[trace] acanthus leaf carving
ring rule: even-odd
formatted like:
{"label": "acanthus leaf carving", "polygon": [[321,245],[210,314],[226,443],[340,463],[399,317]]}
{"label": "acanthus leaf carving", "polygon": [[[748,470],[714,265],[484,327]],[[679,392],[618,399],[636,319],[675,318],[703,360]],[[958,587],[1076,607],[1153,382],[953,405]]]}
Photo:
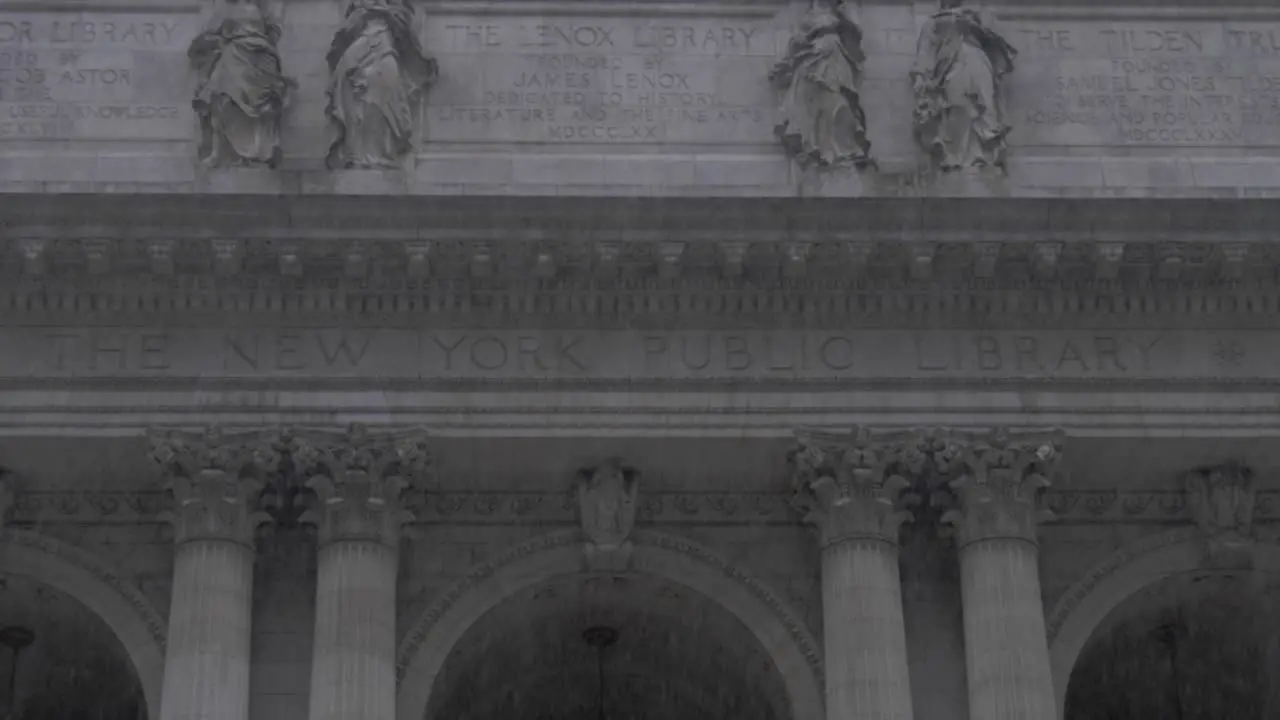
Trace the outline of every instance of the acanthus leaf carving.
{"label": "acanthus leaf carving", "polygon": [[823,547],[849,539],[868,538],[896,544],[901,525],[914,519],[906,507],[920,502],[918,496],[906,492],[924,469],[926,459],[920,444],[920,437],[914,433],[878,433],[866,428],[857,428],[850,435],[805,431],[796,433],[799,443],[790,456],[794,497],[793,504],[804,513],[805,520],[819,526]]}
{"label": "acanthus leaf carving", "polygon": [[268,479],[278,468],[277,434],[270,431],[225,432],[217,425],[196,431],[153,431],[148,434],[151,445],[150,460],[158,466],[164,475],[166,490],[171,494],[173,503],[159,518],[173,524],[176,543],[205,539],[229,540],[247,545],[251,544],[256,529],[271,519],[260,507],[262,492]]}
{"label": "acanthus leaf carving", "polygon": [[1254,518],[1258,495],[1252,468],[1238,462],[1232,461],[1217,465],[1198,468],[1184,475],[1186,505],[1193,520],[1207,542],[1209,562],[1215,565],[1247,564],[1251,555],[1246,550],[1255,541]]}
{"label": "acanthus leaf carving", "polygon": [[1062,454],[1062,433],[1054,432],[1012,436],[1005,429],[997,429],[985,435],[953,434],[936,437],[932,453],[938,470],[948,477],[947,487],[949,492],[935,496],[935,501],[951,501],[940,521],[955,532],[960,547],[984,540],[1017,538],[1035,543],[1037,524],[1054,519],[1053,512],[1043,505],[1043,493],[1058,472]]}
{"label": "acanthus leaf carving", "polygon": [[425,431],[373,432],[363,425],[353,424],[344,431],[314,431],[290,433],[286,441],[295,468],[312,494],[309,507],[299,520],[318,528],[320,545],[339,540],[367,540],[397,547],[402,526],[414,518],[406,504],[408,489],[421,489],[432,480],[433,460]]}

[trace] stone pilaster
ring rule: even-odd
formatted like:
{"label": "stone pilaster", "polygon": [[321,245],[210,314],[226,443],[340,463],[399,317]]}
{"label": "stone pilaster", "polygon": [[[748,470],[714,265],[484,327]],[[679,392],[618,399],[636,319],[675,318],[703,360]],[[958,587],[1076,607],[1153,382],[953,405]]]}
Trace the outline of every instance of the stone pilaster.
{"label": "stone pilaster", "polygon": [[910,484],[906,476],[920,471],[924,459],[912,437],[858,431],[849,437],[799,432],[800,445],[791,455],[796,503],[806,511],[806,520],[817,525],[821,536],[827,719],[834,720],[912,720],[912,706],[898,562],[898,537],[901,524],[912,516],[902,508],[904,491]]}
{"label": "stone pilaster", "polygon": [[1060,438],[1054,434],[1014,437],[998,431],[986,437],[952,437],[940,443],[934,456],[940,470],[948,474],[954,506],[941,519],[953,528],[959,547],[970,710],[970,720],[1055,720],[1056,711],[1038,569],[1037,524],[1052,515],[1039,507],[1039,492],[1048,485],[1061,455]]}
{"label": "stone pilaster", "polygon": [[342,433],[300,435],[291,440],[294,464],[316,496],[303,520],[317,526],[319,551],[310,712],[312,720],[395,720],[395,641],[398,553],[401,525],[413,517],[404,506],[404,493],[414,482],[424,479],[430,469],[430,455],[425,444],[425,432],[375,434],[358,425]]}
{"label": "stone pilaster", "polygon": [[254,530],[269,517],[256,509],[266,475],[275,471],[278,460],[271,435],[257,432],[227,434],[212,428],[201,432],[153,433],[151,459],[161,467],[173,497],[173,507],[164,514],[173,525],[176,545],[166,658],[161,700],[160,720],[246,720],[248,715]]}

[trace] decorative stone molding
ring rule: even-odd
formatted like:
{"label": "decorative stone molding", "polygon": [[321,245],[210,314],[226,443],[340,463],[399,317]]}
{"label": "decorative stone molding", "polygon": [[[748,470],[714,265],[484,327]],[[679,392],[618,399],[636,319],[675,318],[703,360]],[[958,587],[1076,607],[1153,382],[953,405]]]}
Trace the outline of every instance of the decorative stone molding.
{"label": "decorative stone molding", "polygon": [[148,705],[148,716],[159,717],[160,689],[166,646],[166,621],[137,586],[95,555],[71,544],[29,531],[7,528],[0,532],[0,571],[28,577],[68,594],[103,619],[120,640],[138,676]]}
{"label": "decorative stone molding", "polygon": [[1042,506],[1041,491],[1049,486],[1060,462],[1063,436],[1059,433],[1010,436],[1004,429],[998,429],[985,436],[952,434],[938,437],[933,447],[933,456],[939,471],[950,477],[947,484],[951,495],[935,494],[935,501],[955,500],[954,506],[943,514],[942,523],[955,529],[960,547],[984,540],[1002,538],[1016,538],[1035,543],[1037,524],[1053,518],[1052,512]]}
{"label": "decorative stone molding", "polygon": [[796,432],[800,445],[789,454],[796,505],[805,513],[805,520],[819,526],[823,547],[850,539],[869,539],[897,544],[901,523],[912,520],[912,514],[903,507],[919,501],[917,496],[903,494],[912,484],[910,477],[919,477],[927,461],[918,435],[902,433],[877,433],[865,428],[857,428],[847,436],[808,430]]}
{"label": "decorative stone molding", "polygon": [[276,472],[279,460],[277,435],[269,431],[225,432],[215,425],[200,431],[153,431],[149,433],[152,448],[149,458],[164,472],[166,487],[173,497],[173,507],[161,514],[161,519],[171,522],[175,531],[175,542],[179,544],[194,540],[226,540],[251,546],[256,528],[271,519],[258,505],[269,474]]}
{"label": "decorative stone molding", "polygon": [[598,466],[580,470],[576,484],[580,527],[586,538],[584,552],[587,568],[594,571],[624,571],[630,560],[632,546],[629,538],[634,528],[638,507],[640,476],[635,469],[622,465],[621,460],[611,459]]}
{"label": "decorative stone molding", "polygon": [[432,459],[424,431],[372,432],[363,425],[355,424],[340,432],[308,431],[287,435],[285,443],[291,454],[295,469],[315,495],[309,508],[300,520],[318,527],[320,545],[341,540],[370,540],[397,548],[401,526],[414,517],[405,506],[406,490],[420,488],[430,477]]}

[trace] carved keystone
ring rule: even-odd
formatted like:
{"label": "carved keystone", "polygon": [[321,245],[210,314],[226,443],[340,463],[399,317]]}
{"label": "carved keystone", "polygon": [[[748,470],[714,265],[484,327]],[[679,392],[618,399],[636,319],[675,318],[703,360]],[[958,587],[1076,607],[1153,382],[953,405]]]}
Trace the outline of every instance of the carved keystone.
{"label": "carved keystone", "polygon": [[414,278],[426,278],[430,272],[430,257],[433,245],[429,242],[421,241],[405,244],[407,274]]}
{"label": "carved keystone", "polygon": [[1001,428],[984,435],[956,434],[935,438],[930,451],[938,470],[949,477],[948,491],[938,494],[931,502],[953,506],[942,515],[941,522],[953,530],[961,547],[984,540],[1019,539],[1035,543],[1037,524],[1053,519],[1053,513],[1041,505],[1042,494],[1058,471],[1062,453],[1062,434],[1058,432],[1012,436]]}
{"label": "carved keystone", "polygon": [[595,244],[595,259],[594,268],[597,276],[604,278],[613,278],[618,274],[621,248],[620,243],[610,242],[599,242]]}
{"label": "carved keystone", "polygon": [[1221,247],[1221,274],[1224,280],[1237,280],[1243,277],[1251,246],[1245,243],[1231,243]]}
{"label": "carved keystone", "polygon": [[344,259],[344,271],[347,278],[357,279],[365,277],[368,273],[369,263],[369,256],[368,249],[363,243],[354,243],[347,248]]}
{"label": "carved keystone", "polygon": [[536,277],[547,279],[552,279],[557,276],[559,269],[557,260],[555,254],[548,250],[542,250],[535,253],[533,271]]}
{"label": "carved keystone", "polygon": [[722,266],[722,271],[725,277],[735,278],[741,277],[744,271],[748,243],[741,241],[725,241],[720,243],[720,250]]}
{"label": "carved keystone", "polygon": [[629,566],[631,555],[630,536],[634,528],[638,503],[640,476],[637,470],[623,465],[619,459],[610,459],[595,467],[579,470],[576,484],[580,526],[586,538],[583,552],[588,571],[623,571]]}
{"label": "carved keystone", "polygon": [[282,275],[292,277],[301,276],[303,269],[303,265],[300,253],[300,248],[297,244],[291,243],[283,243],[278,248],[278,256],[279,270]]}
{"label": "carved keystone", "polygon": [[794,279],[803,278],[807,271],[807,264],[812,248],[812,243],[806,242],[794,242],[786,244],[783,273],[785,277]]}
{"label": "carved keystone", "polygon": [[1180,277],[1185,266],[1185,248],[1182,243],[1168,242],[1159,244],[1155,272],[1157,280],[1174,281]]}
{"label": "carved keystone", "polygon": [[682,271],[682,259],[687,245],[682,242],[664,242],[659,246],[660,260],[658,270],[659,278],[666,280],[673,280],[678,278]]}
{"label": "carved keystone", "polygon": [[103,275],[110,272],[113,249],[113,241],[106,239],[95,238],[83,240],[82,245],[88,267],[89,273],[93,275]]}
{"label": "carved keystone", "polygon": [[866,539],[897,544],[900,526],[914,518],[905,508],[920,502],[917,496],[904,493],[924,469],[927,460],[918,433],[874,432],[866,428],[856,428],[846,435],[805,429],[796,433],[798,444],[788,456],[792,471],[793,505],[803,512],[805,521],[818,526],[823,547],[848,540]]}
{"label": "carved keystone", "polygon": [[993,279],[996,275],[997,266],[1002,250],[1002,243],[994,242],[982,242],[976,244],[975,249],[974,270],[974,277],[978,279]]}
{"label": "carved keystone", "polygon": [[484,278],[492,276],[494,271],[494,261],[492,249],[487,243],[475,243],[471,249],[471,254],[469,262],[469,271],[472,277],[480,278]]}
{"label": "carved keystone", "polygon": [[1247,550],[1252,546],[1254,538],[1253,518],[1256,499],[1253,469],[1237,462],[1229,462],[1220,465],[1198,468],[1186,474],[1183,479],[1186,502],[1192,518],[1206,538],[1209,559],[1212,565],[1247,565],[1250,559]]}
{"label": "carved keystone", "polygon": [[852,270],[854,274],[860,276],[865,275],[868,271],[870,263],[875,251],[875,244],[868,242],[848,242],[846,246]]}
{"label": "carved keystone", "polygon": [[914,244],[908,248],[909,258],[909,274],[912,279],[918,281],[928,281],[933,277],[935,260],[937,252],[937,245],[933,243],[925,243],[923,244]]}
{"label": "carved keystone", "polygon": [[176,544],[197,540],[227,540],[251,546],[255,529],[271,519],[258,505],[267,479],[278,467],[278,434],[270,431],[225,432],[215,425],[200,431],[153,431],[149,433],[151,448],[149,458],[164,472],[166,488],[172,493],[174,506],[160,515],[173,524]]}
{"label": "carved keystone", "polygon": [[401,526],[414,518],[406,507],[406,490],[422,489],[432,480],[433,460],[424,430],[374,433],[358,423],[342,431],[314,431],[292,434],[285,441],[295,468],[315,495],[300,521],[317,527],[321,546],[341,539],[378,542],[393,548],[398,546]]}

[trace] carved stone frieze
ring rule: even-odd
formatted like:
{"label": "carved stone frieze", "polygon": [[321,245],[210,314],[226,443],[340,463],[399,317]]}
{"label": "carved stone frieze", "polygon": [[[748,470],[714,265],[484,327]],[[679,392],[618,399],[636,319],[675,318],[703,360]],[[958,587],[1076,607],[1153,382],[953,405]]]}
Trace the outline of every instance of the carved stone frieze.
{"label": "carved stone frieze", "polygon": [[258,505],[267,479],[279,469],[278,436],[272,431],[227,432],[214,425],[198,431],[154,431],[150,433],[151,451],[149,457],[161,470],[173,504],[162,513],[161,518],[173,524],[177,544],[197,540],[227,540],[247,545],[252,543],[256,528],[271,519]]}
{"label": "carved stone frieze", "polygon": [[278,45],[282,31],[281,25],[269,13],[264,0],[214,0],[215,7],[208,27],[192,41],[188,55],[198,77],[193,106],[200,121],[199,159],[211,166],[278,166],[281,157],[280,126],[287,93],[295,83],[283,75]]}
{"label": "carved stone frieze", "polygon": [[353,425],[341,432],[309,431],[288,434],[285,441],[295,471],[314,494],[309,508],[300,520],[318,528],[320,545],[342,540],[374,541],[397,547],[401,526],[414,518],[407,506],[408,491],[422,488],[431,478],[433,459],[423,431],[374,432],[361,425]]}
{"label": "carved stone frieze", "polygon": [[904,508],[920,498],[903,492],[912,486],[911,479],[923,471],[927,459],[919,437],[909,433],[879,433],[860,427],[847,436],[815,431],[797,432],[799,444],[790,454],[795,502],[805,515],[805,520],[819,526],[823,547],[851,539],[871,539],[896,544],[902,523],[910,521],[913,515]]}
{"label": "carved stone frieze", "polygon": [[946,476],[948,492],[937,493],[933,499],[936,504],[951,505],[940,520],[955,531],[960,547],[983,540],[1015,538],[1035,542],[1038,523],[1052,518],[1052,512],[1044,506],[1041,491],[1049,486],[1058,469],[1062,452],[1062,433],[1011,435],[1001,428],[985,435],[940,434],[932,438],[930,452],[938,470]]}
{"label": "carved stone frieze", "polygon": [[584,553],[588,569],[623,571],[629,564],[631,547],[629,538],[635,526],[639,502],[640,478],[638,471],[622,464],[620,460],[610,459],[595,467],[582,469],[578,474],[576,489],[579,524],[586,538]]}

